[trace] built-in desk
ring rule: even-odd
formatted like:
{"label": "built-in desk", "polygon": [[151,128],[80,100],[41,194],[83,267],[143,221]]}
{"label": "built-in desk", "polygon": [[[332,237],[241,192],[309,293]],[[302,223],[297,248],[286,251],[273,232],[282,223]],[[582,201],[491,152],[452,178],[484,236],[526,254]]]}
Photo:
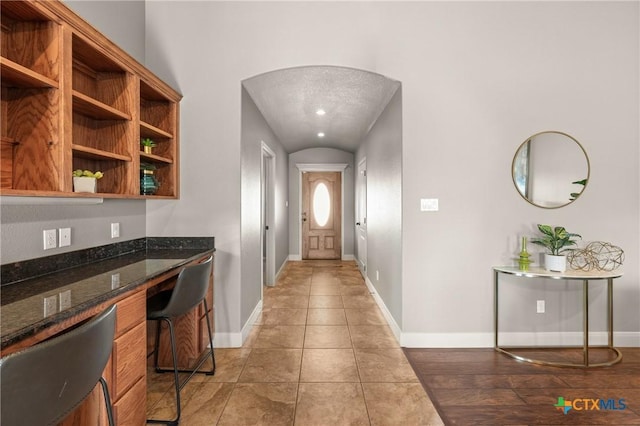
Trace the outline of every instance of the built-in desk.
{"label": "built-in desk", "polygon": [[[113,303],[118,305],[113,353],[104,374],[109,384],[117,425],[144,425],[146,417],[146,371],[149,341],[153,337],[147,334],[146,313],[146,298],[160,289],[170,288],[182,267],[202,260],[213,254],[215,249],[206,247],[173,249],[169,247],[157,249],[147,248],[105,260],[91,263],[2,286],[0,311],[1,331],[1,348],[3,356],[55,336],[100,312]],[[182,363],[188,364],[198,357],[204,346],[201,339],[205,313],[213,317],[213,309],[206,313],[196,309],[183,320],[182,329],[191,334],[184,340],[188,343],[179,349]],[[100,390],[96,389],[83,405],[62,424],[69,425],[105,424],[104,410],[100,403]],[[213,283],[210,288],[209,307],[213,307]]]}
{"label": "built-in desk", "polygon": [[[518,360],[544,365],[549,365],[561,367],[599,367],[612,365],[621,361],[623,354],[613,345],[613,279],[621,277],[623,273],[616,271],[591,271],[569,270],[562,272],[551,272],[540,268],[530,267],[525,271],[516,267],[504,266],[494,266],[494,346],[496,350]],[[560,362],[539,360],[516,355],[513,351],[517,349],[539,349],[543,347],[507,347],[499,344],[499,326],[498,322],[499,314],[499,279],[500,275],[510,275],[525,278],[543,278],[557,280],[572,280],[582,282],[583,305],[583,363]],[[616,357],[611,361],[602,363],[591,363],[589,359],[589,349],[594,347],[589,345],[589,284],[590,280],[606,280],[607,287],[608,344],[603,347],[614,352]]]}

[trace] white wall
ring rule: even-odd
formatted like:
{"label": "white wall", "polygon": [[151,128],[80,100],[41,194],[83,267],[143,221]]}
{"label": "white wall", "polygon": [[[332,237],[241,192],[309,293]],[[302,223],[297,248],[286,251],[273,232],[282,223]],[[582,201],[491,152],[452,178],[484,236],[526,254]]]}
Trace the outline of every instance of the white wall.
{"label": "white wall", "polygon": [[145,0],[140,0],[66,0],[64,3],[116,44],[141,63],[145,62]]}
{"label": "white wall", "polygon": [[343,218],[342,216],[343,236],[342,246],[343,258],[350,258],[354,256],[355,218],[354,205],[355,201],[354,184],[354,154],[349,152],[331,148],[312,148],[289,154],[289,199],[290,203],[289,232],[289,254],[292,259],[300,259],[302,255],[300,243],[301,219],[300,180],[300,172],[295,164],[348,164],[347,168],[343,171],[342,176]]}
{"label": "white wall", "polygon": [[[287,164],[287,155],[246,90],[242,87],[242,128],[241,137],[242,141],[241,162],[241,213],[242,217],[241,226],[242,247],[241,252],[241,301],[240,318],[241,324],[245,324],[255,309],[261,299],[262,280],[261,275],[263,264],[262,253],[261,190],[262,141],[275,153],[276,171],[274,178],[274,223],[270,224],[270,231],[275,232],[275,265],[276,271],[286,261],[288,241],[288,218],[287,209],[285,205],[288,185]],[[223,301],[217,306],[224,311],[229,306],[234,306],[228,301]]]}
{"label": "white wall", "polygon": [[[640,332],[639,247],[639,62],[638,2],[191,2],[147,2],[147,65],[185,94],[182,106],[182,197],[179,203],[147,202],[149,235],[215,235],[218,248],[216,290],[231,310],[240,310],[240,121],[241,103],[240,81],[263,72],[299,65],[340,65],[377,72],[402,82],[403,126],[402,323],[404,344],[428,345],[492,345],[492,265],[510,263],[517,254],[520,234],[533,234],[536,222],[563,225],[588,239],[612,241],[626,250],[625,276],[615,284],[616,330]],[[582,143],[591,160],[591,183],[578,201],[560,210],[542,210],[523,201],[512,184],[510,167],[513,155],[524,138],[543,130],[566,131]],[[440,198],[440,212],[419,212],[419,198]],[[528,312],[534,312],[536,293],[519,295]],[[220,326],[239,332],[241,323],[229,322]],[[525,312],[524,307],[513,307],[512,312]]]}
{"label": "white wall", "polygon": [[402,327],[403,300],[402,295],[402,163],[402,91],[399,87],[364,140],[356,155],[356,165],[366,156],[367,169],[367,277],[384,303],[395,323],[393,327]]}
{"label": "white wall", "polygon": [[[491,265],[512,263],[519,250],[518,235],[535,235],[535,223],[562,225],[590,240],[608,240],[626,249],[625,277],[615,282],[615,329],[622,332],[635,331],[636,335],[625,343],[639,345],[638,233],[638,38],[638,3],[574,2],[480,3],[416,3],[403,8],[404,26],[397,27],[382,50],[397,59],[386,63],[384,72],[404,82],[404,165],[403,287],[405,344],[430,345],[490,345],[492,313]],[[545,210],[529,205],[517,195],[510,178],[510,163],[520,141],[541,130],[564,130],[582,143],[592,162],[591,184],[578,201],[563,209]],[[523,317],[521,332],[549,330],[532,328],[540,321],[535,313],[535,299],[555,296],[544,289],[536,288],[505,301],[504,315]],[[440,212],[419,213],[418,200],[422,197],[440,198]],[[545,316],[567,318],[581,313],[562,309],[563,301],[558,301]],[[423,44],[398,55],[394,53],[399,40],[423,40]],[[602,309],[592,311],[593,319],[604,314]]]}
{"label": "white wall", "polygon": [[[37,205],[6,205],[3,200],[0,207],[1,263],[5,264],[78,250],[145,237],[145,202],[140,200],[104,200],[104,204],[84,205],[45,205],[37,204],[42,200],[30,198]],[[43,250],[43,230],[71,227],[71,245],[67,247]],[[120,238],[110,239],[110,224],[114,222],[120,223]]]}

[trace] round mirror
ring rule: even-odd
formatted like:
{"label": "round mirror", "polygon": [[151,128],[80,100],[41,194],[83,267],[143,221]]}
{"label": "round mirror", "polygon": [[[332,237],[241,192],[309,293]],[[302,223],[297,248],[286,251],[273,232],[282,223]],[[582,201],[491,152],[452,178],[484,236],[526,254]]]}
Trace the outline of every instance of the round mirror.
{"label": "round mirror", "polygon": [[569,204],[580,196],[588,183],[590,171],[589,161],[586,152],[579,142],[569,135],[561,132],[553,131],[546,131],[534,135],[525,140],[518,149],[513,159],[512,170],[513,181],[520,195],[533,205],[544,208],[558,208]]}

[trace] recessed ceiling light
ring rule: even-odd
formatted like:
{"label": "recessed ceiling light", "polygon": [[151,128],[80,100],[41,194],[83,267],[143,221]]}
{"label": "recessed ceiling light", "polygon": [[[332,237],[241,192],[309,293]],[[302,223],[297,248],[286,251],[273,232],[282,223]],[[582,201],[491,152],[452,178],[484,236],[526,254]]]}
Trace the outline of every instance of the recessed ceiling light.
{"label": "recessed ceiling light", "polygon": [[317,115],[322,116],[326,114],[325,110],[321,109],[318,109],[316,112]]}
{"label": "recessed ceiling light", "polygon": [[317,133],[317,136],[320,138],[322,138],[326,135],[322,132],[318,132],[320,133]]}

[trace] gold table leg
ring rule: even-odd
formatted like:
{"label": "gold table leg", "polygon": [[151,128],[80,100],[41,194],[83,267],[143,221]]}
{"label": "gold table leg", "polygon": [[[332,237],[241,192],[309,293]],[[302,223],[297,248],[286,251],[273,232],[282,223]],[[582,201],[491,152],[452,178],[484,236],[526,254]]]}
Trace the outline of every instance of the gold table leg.
{"label": "gold table leg", "polygon": [[[589,327],[588,284],[588,280],[583,280],[583,332],[584,332],[582,349],[583,351],[583,363],[577,363],[546,361],[529,358],[512,353],[511,350],[559,349],[555,347],[534,346],[528,347],[503,347],[499,346],[498,332],[498,291],[499,271],[494,270],[494,349],[499,352],[517,360],[539,365],[559,367],[582,368],[607,367],[616,364],[622,360],[622,352],[613,346],[613,279],[608,277],[607,282],[608,301],[607,304],[608,328],[608,346],[594,346],[591,348],[606,348],[614,352],[616,355],[615,359],[607,362],[591,364],[589,360]],[[567,346],[566,348],[580,348],[580,346]]]}

